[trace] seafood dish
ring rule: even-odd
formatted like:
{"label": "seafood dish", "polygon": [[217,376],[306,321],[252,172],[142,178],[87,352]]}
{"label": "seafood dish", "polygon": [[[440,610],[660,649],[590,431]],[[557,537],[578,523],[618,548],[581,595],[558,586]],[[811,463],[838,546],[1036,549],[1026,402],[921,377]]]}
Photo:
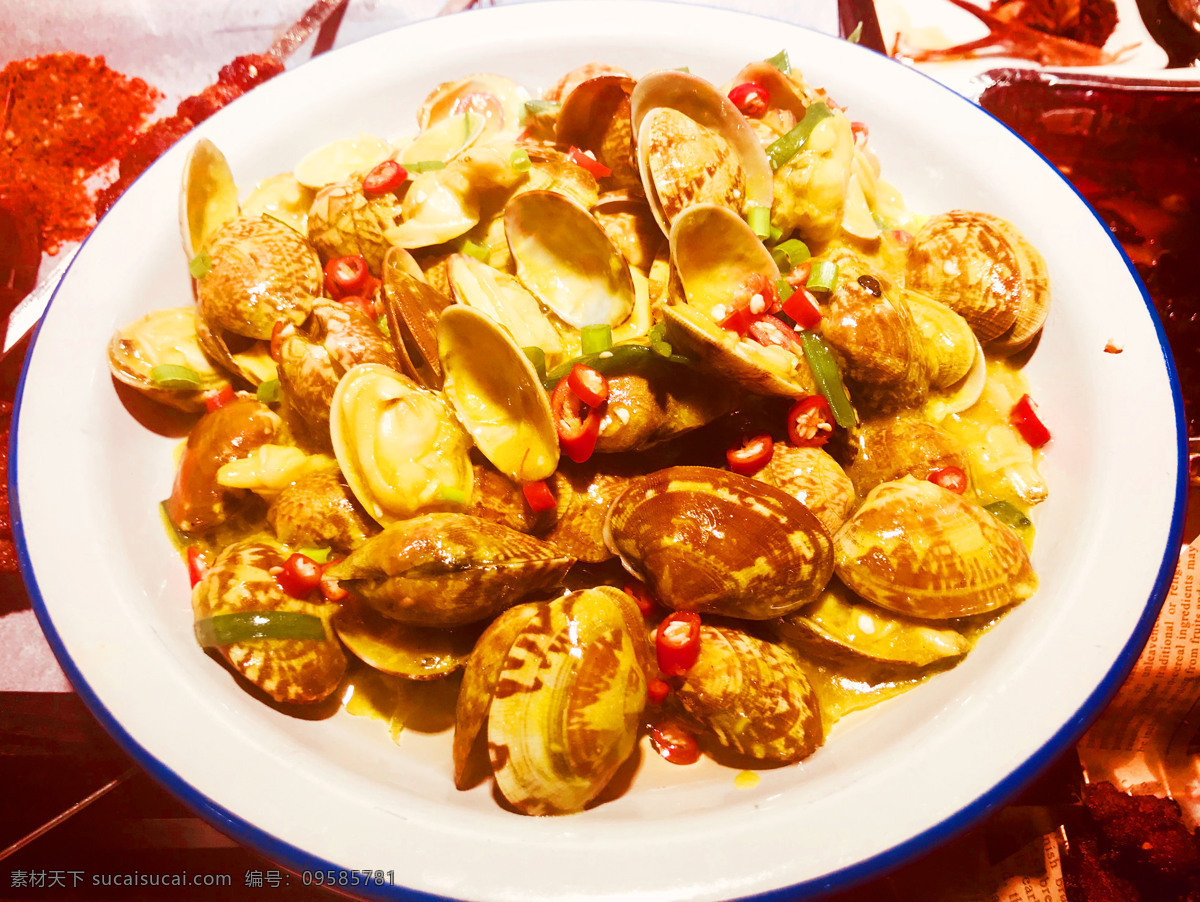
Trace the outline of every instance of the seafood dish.
{"label": "seafood dish", "polygon": [[195,304],[155,311],[116,330],[107,351],[115,383],[193,416],[161,514],[191,578],[195,639],[251,693],[283,711],[337,706],[388,722],[396,739],[421,705],[452,707],[454,784],[464,790],[491,778],[505,807],[525,815],[568,815],[596,805],[641,743],[680,766],[706,755],[741,771],[794,763],[818,753],[840,718],[908,691],[959,663],[1002,615],[1036,593],[1033,511],[1049,494],[1038,466],[1050,437],[1021,369],[1036,347],[1052,295],[1047,262],[1012,222],[982,210],[909,211],[872,149],[869,128],[778,53],[713,84],[682,69],[639,73],[587,62],[538,94],[500,74],[476,74],[436,86],[417,111],[417,133],[397,142],[366,134],[335,139],[243,193],[218,146],[202,138],[189,149],[180,196],[180,222]]}

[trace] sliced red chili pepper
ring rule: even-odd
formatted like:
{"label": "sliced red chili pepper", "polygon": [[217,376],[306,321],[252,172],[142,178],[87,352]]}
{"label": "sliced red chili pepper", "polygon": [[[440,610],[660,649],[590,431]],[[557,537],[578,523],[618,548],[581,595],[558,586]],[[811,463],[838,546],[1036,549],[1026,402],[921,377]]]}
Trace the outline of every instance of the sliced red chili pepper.
{"label": "sliced red chili pepper", "polygon": [[750,326],[754,321],[754,318],[746,307],[734,308],[730,313],[719,320],[718,324],[724,329],[738,333],[740,335],[745,335]]}
{"label": "sliced red chili pepper", "polygon": [[203,549],[197,545],[190,545],[187,549],[187,564],[190,584],[193,588],[203,577],[208,569],[208,564]]}
{"label": "sliced red chili pepper", "polygon": [[574,365],[567,377],[568,384],[573,392],[585,403],[591,407],[597,407],[608,399],[609,387],[607,380],[603,374],[591,367],[581,363]]}
{"label": "sliced red chili pepper", "polygon": [[866,123],[859,121],[852,121],[851,124],[852,134],[856,141],[861,137],[862,141],[865,142],[869,135],[869,129]]}
{"label": "sliced red chili pepper", "polygon": [[773,280],[762,273],[751,273],[744,278],[734,296],[733,303],[734,308],[746,308],[755,316],[780,310],[780,301],[778,289]]}
{"label": "sliced red chili pepper", "polygon": [[821,395],[812,395],[794,402],[788,413],[787,426],[789,439],[796,447],[820,447],[826,444],[834,429],[835,421],[827,399]]}
{"label": "sliced red chili pepper", "polygon": [[804,288],[812,271],[812,262],[810,260],[796,265],[785,277],[785,281],[794,289],[799,290]]}
{"label": "sliced red chili pepper", "polygon": [[232,385],[227,383],[221,389],[212,391],[206,394],[204,399],[207,412],[213,412],[226,404],[236,396]]}
{"label": "sliced red chili pepper", "polygon": [[745,475],[752,475],[765,467],[772,457],[773,453],[773,440],[769,434],[761,434],[749,438],[739,447],[728,449],[726,453],[728,465],[733,472]]}
{"label": "sliced red chili pepper", "polygon": [[1036,406],[1028,394],[1024,394],[1013,407],[1009,417],[1010,421],[1018,430],[1024,439],[1030,446],[1037,448],[1041,447],[1051,440],[1051,434],[1040,418]]}
{"label": "sliced red chili pepper", "polygon": [[960,495],[964,493],[968,486],[968,479],[964,470],[956,466],[948,466],[931,471],[928,476],[929,481]]}
{"label": "sliced red chili pepper", "polygon": [[349,255],[330,259],[324,270],[324,285],[332,298],[339,300],[347,296],[361,296],[370,274],[367,262],[362,255]]}
{"label": "sliced red chili pepper", "polygon": [[669,676],[682,676],[696,663],[700,650],[700,631],[701,621],[698,613],[689,611],[676,611],[663,620],[656,629],[655,640],[657,660],[660,671]]}
{"label": "sliced red chili pepper", "polygon": [[665,701],[671,690],[670,685],[664,680],[657,678],[650,680],[647,685],[647,699],[650,704],[655,705],[660,705]]}
{"label": "sliced red chili pepper", "polygon": [[729,93],[729,98],[744,115],[752,117],[760,117],[765,114],[769,106],[770,98],[770,92],[762,85],[752,80],[735,86]]}
{"label": "sliced red chili pepper", "polygon": [[532,512],[537,513],[555,509],[557,502],[546,481],[542,480],[537,482],[527,483],[522,488],[523,494]]}
{"label": "sliced red chili pepper", "polygon": [[657,603],[650,594],[645,585],[637,581],[630,581],[624,585],[623,590],[635,600],[640,611],[645,618],[653,616],[661,609]]}
{"label": "sliced red chili pepper", "polygon": [[783,312],[790,316],[802,329],[814,329],[820,322],[822,318],[822,313],[813,295],[801,286],[783,303]]}
{"label": "sliced red chili pepper", "polygon": [[348,296],[340,299],[339,302],[346,306],[353,307],[357,309],[370,319],[375,320],[378,315],[378,308],[374,301],[370,299],[358,296]]}
{"label": "sliced red chili pepper", "polygon": [[385,160],[372,169],[363,180],[363,193],[369,196],[380,195],[394,191],[400,187],[407,181],[409,176],[407,170],[394,160]]}
{"label": "sliced red chili pepper", "polygon": [[749,325],[748,334],[762,345],[767,346],[779,346],[799,356],[803,354],[803,346],[796,333],[781,320],[771,315],[762,315]]}
{"label": "sliced red chili pepper", "polygon": [[349,597],[349,592],[341,586],[340,581],[325,572],[341,559],[331,559],[326,563],[320,566],[320,572],[319,587],[325,599],[331,602],[340,602]]}
{"label": "sliced red chili pepper", "polygon": [[482,115],[489,120],[494,120],[503,125],[504,117],[504,110],[501,100],[493,93],[481,91],[475,91],[460,96],[453,105],[451,112],[455,114],[466,112]]}
{"label": "sliced red chili pepper", "polygon": [[694,736],[680,724],[673,720],[666,720],[651,726],[650,733],[651,742],[657,753],[668,762],[681,765],[694,764],[700,757],[698,744]]}
{"label": "sliced red chili pepper", "polygon": [[270,357],[277,363],[281,361],[282,347],[284,336],[284,331],[289,324],[283,320],[277,320],[273,327],[269,347]]}
{"label": "sliced red chili pepper", "polygon": [[590,457],[594,449],[599,433],[602,414],[599,408],[590,408],[573,392],[567,379],[561,379],[551,397],[551,407],[561,449],[574,463],[582,463]]}
{"label": "sliced red chili pepper", "polygon": [[290,555],[275,575],[276,581],[291,597],[304,598],[321,584],[322,566],[307,556],[297,552]]}
{"label": "sliced red chili pepper", "polygon": [[612,175],[612,170],[597,160],[589,153],[582,150],[576,146],[572,146],[569,151],[568,156],[571,162],[585,169],[597,178],[602,178]]}

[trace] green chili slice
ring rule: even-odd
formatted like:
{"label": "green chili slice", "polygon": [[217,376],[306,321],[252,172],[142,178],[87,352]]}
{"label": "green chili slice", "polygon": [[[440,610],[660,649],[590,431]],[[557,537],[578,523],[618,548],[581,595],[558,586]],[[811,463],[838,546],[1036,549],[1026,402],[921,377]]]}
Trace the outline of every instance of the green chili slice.
{"label": "green chili slice", "polygon": [[189,271],[193,278],[198,280],[203,278],[211,271],[211,259],[207,251],[202,250],[189,262]]}
{"label": "green chili slice", "polygon": [[277,379],[263,381],[257,388],[256,394],[257,400],[265,404],[270,404],[278,402],[281,396],[281,382]]}
{"label": "green chili slice", "polygon": [[325,622],[321,617],[311,614],[293,611],[260,610],[216,615],[195,621],[194,634],[201,647],[222,647],[249,640],[260,639],[294,639],[323,640],[327,638]]}
{"label": "green chili slice", "polygon": [[173,364],[160,364],[152,368],[150,372],[150,380],[158,387],[170,389],[195,389],[200,388],[202,381],[200,375],[194,370],[185,366]]}
{"label": "green chili slice", "polygon": [[595,324],[581,327],[581,349],[583,355],[596,354],[609,349],[613,347],[612,325],[604,324]]}
{"label": "green chili slice", "polygon": [[489,263],[491,254],[487,247],[472,240],[468,239],[464,239],[462,246],[462,252],[485,263]]}
{"label": "green chili slice", "polygon": [[545,381],[546,377],[546,359],[545,352],[540,347],[534,346],[531,346],[520,349],[530,361],[534,367],[540,381]]}
{"label": "green chili slice", "polygon": [[790,60],[786,48],[780,50],[777,54],[767,59],[766,62],[774,66],[783,73],[790,73],[791,69]]}
{"label": "green chili slice", "polygon": [[453,504],[466,505],[469,499],[467,493],[461,489],[452,487],[441,487],[438,493],[439,500]]}
{"label": "green chili slice", "polygon": [[582,363],[593,368],[606,375],[625,373],[653,361],[665,360],[677,364],[695,365],[691,358],[674,353],[670,345],[660,339],[651,338],[651,345],[633,344],[616,345],[610,349],[594,354],[587,354],[562,363],[549,372],[543,381],[545,388],[551,389],[568,374],[575,364]]}
{"label": "green chili slice", "polygon": [[824,102],[818,102],[809,106],[800,122],[788,132],[769,145],[766,151],[772,170],[778,170],[801,151],[818,123],[833,114]]}
{"label": "green chili slice", "polygon": [[1025,529],[1032,525],[1031,520],[1017,506],[1006,500],[1000,500],[983,506],[986,510],[1002,523],[1014,529]]}
{"label": "green chili slice", "polygon": [[838,265],[830,261],[821,261],[813,265],[806,285],[810,290],[823,291],[831,291],[835,285],[838,273]]}
{"label": "green chili slice", "polygon": [[769,207],[753,206],[747,210],[747,221],[754,233],[760,238],[767,239],[771,234],[770,211]]}
{"label": "green chili slice", "polygon": [[332,549],[328,547],[314,546],[307,546],[297,549],[298,553],[305,555],[317,563],[323,564],[328,562],[332,553]]}
{"label": "green chili slice", "polygon": [[810,330],[799,332],[805,356],[820,392],[828,401],[836,423],[844,428],[851,428],[857,421],[857,416],[846,393],[837,364],[829,347],[820,336]]}

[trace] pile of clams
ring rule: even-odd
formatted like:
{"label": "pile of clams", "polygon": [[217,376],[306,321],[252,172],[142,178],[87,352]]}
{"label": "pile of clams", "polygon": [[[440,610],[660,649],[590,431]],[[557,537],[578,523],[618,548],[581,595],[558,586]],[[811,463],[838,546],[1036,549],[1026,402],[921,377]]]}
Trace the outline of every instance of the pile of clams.
{"label": "pile of clams", "polygon": [[219,148],[201,139],[188,155],[179,203],[195,302],[154,312],[116,331],[107,353],[115,382],[195,415],[162,510],[191,578],[197,642],[249,689],[280,708],[329,705],[391,719],[394,736],[427,700],[453,698],[453,781],[463,790],[491,778],[507,806],[525,815],[565,815],[603,802],[643,746],[679,763],[704,755],[742,768],[799,762],[820,748],[837,720],[953,667],[1005,610],[1036,593],[1030,510],[1048,496],[1038,466],[1047,436],[1020,371],[1047,316],[1051,286],[1045,261],[1014,224],[982,211],[913,215],[882,175],[863,125],[779,57],[751,64],[720,87],[681,70],[634,74],[593,62],[567,74],[540,99],[506,77],[482,73],[437,86],[417,112],[417,133],[399,142],[358,134],[312,150],[294,168],[243,192]]}

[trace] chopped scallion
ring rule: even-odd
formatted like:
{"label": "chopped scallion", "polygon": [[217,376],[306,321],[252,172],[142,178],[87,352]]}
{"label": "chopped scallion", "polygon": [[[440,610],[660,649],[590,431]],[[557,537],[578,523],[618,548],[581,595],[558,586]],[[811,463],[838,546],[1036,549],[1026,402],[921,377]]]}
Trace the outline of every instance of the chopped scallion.
{"label": "chopped scallion", "polygon": [[198,280],[203,278],[211,271],[211,259],[207,251],[202,250],[189,262],[189,271],[193,278]]}
{"label": "chopped scallion", "polygon": [[783,73],[790,73],[791,70],[790,61],[786,48],[780,51],[775,55],[767,59],[766,62],[774,66]]}
{"label": "chopped scallion", "polygon": [[1006,499],[985,505],[984,508],[1001,522],[1014,529],[1025,529],[1032,525],[1031,520],[1017,507]]}
{"label": "chopped scallion", "polygon": [[766,147],[766,151],[772,170],[778,170],[799,153],[806,143],[812,132],[819,122],[833,114],[825,103],[818,102],[810,105],[799,123],[788,132]]}
{"label": "chopped scallion", "polygon": [[320,564],[328,563],[333,549],[328,547],[310,546],[298,548],[298,553],[302,554]]}
{"label": "chopped scallion", "polygon": [[777,279],[775,283],[780,299],[781,303],[786,301],[794,292],[793,287],[784,279]]}
{"label": "chopped scallion", "polygon": [[530,159],[526,150],[519,148],[513,151],[510,156],[510,164],[515,171],[520,172],[526,172],[530,170],[532,164]]}
{"label": "chopped scallion", "polygon": [[760,238],[768,238],[771,232],[770,211],[769,207],[753,206],[747,210],[747,221],[754,233]]}
{"label": "chopped scallion", "polygon": [[556,115],[561,105],[559,102],[537,99],[525,101],[521,119],[522,126],[526,125],[532,120],[543,117]]}
{"label": "chopped scallion", "polygon": [[860,41],[863,29],[863,22],[859,21],[854,29],[846,39],[848,42],[856,44]]}
{"label": "chopped scallion", "polygon": [[256,395],[258,401],[265,404],[270,404],[278,402],[281,396],[281,382],[277,379],[263,381],[257,388]]}
{"label": "chopped scallion", "polygon": [[443,487],[439,489],[438,496],[440,500],[451,504],[466,505],[469,499],[466,492],[461,489],[453,487]]}
{"label": "chopped scallion", "polygon": [[472,240],[468,239],[464,239],[462,246],[462,252],[485,263],[489,263],[491,254],[487,247]]}
{"label": "chopped scallion", "polygon": [[581,332],[581,353],[585,355],[603,352],[611,348],[613,344],[612,326],[605,324],[595,324],[582,327]]}
{"label": "chopped scallion", "polygon": [[171,389],[198,389],[201,385],[201,376],[194,370],[185,366],[173,364],[160,364],[152,368],[150,372],[150,378],[156,387]]}
{"label": "chopped scallion", "polygon": [[810,251],[806,244],[798,239],[789,239],[776,246],[775,250],[782,253],[786,260],[788,271],[810,258]]}
{"label": "chopped scallion", "polygon": [[194,623],[194,634],[201,647],[222,647],[245,641],[257,639],[294,639],[323,640],[328,637],[325,621],[317,615],[294,611],[261,610],[216,615],[198,620]]}
{"label": "chopped scallion", "polygon": [[838,268],[836,263],[827,260],[818,262],[813,265],[806,285],[809,290],[822,291],[831,291],[835,286],[838,273]]}
{"label": "chopped scallion", "polygon": [[540,347],[530,346],[521,349],[534,367],[540,381],[544,381],[546,377],[546,357],[544,351]]}
{"label": "chopped scallion", "polygon": [[405,169],[411,173],[421,173],[443,169],[446,165],[445,161],[433,160],[424,160],[405,164]]}
{"label": "chopped scallion", "polygon": [[830,349],[821,337],[811,330],[805,330],[799,333],[805,357],[820,392],[828,401],[836,423],[844,428],[850,428],[856,424],[857,416],[846,393],[837,364]]}
{"label": "chopped scallion", "polygon": [[671,344],[665,341],[658,340],[651,343],[650,347],[652,351],[660,356],[668,358],[673,354],[673,348]]}
{"label": "chopped scallion", "polygon": [[769,234],[766,239],[766,242],[772,244],[777,243],[783,236],[783,231],[777,226],[773,224],[770,224],[769,229]]}

